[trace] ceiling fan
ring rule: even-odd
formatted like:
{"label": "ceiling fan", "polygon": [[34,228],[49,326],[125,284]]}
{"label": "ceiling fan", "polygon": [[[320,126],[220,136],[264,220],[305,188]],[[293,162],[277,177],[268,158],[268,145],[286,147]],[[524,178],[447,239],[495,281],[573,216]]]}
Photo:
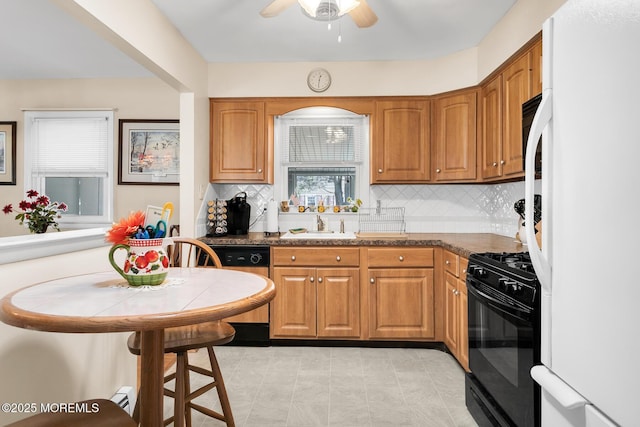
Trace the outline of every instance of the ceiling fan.
{"label": "ceiling fan", "polygon": [[348,13],[358,27],[363,28],[372,26],[377,22],[378,18],[368,4],[366,0],[274,0],[259,13],[264,17],[274,17],[298,1],[306,15],[313,19],[321,21],[330,21],[338,18],[347,13]]}

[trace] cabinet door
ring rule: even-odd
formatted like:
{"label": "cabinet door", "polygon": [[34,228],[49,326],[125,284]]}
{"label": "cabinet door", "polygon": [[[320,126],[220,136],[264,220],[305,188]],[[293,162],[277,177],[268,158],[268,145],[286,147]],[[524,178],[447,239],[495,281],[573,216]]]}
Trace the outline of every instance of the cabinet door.
{"label": "cabinet door", "polygon": [[210,178],[211,182],[247,182],[266,183],[270,174],[267,173],[267,162],[268,158],[266,144],[265,111],[264,102],[221,102],[211,101],[211,125]]}
{"label": "cabinet door", "polygon": [[531,49],[531,80],[532,84],[531,89],[531,97],[533,97],[541,93],[542,93],[542,41],[540,38],[534,45]]}
{"label": "cabinet door", "polygon": [[429,116],[429,100],[390,100],[376,102],[372,141],[371,164],[371,183],[381,183],[426,182],[430,177]]}
{"label": "cabinet door", "polygon": [[454,356],[457,356],[459,351],[459,336],[460,324],[459,319],[460,315],[459,310],[458,283],[458,279],[450,273],[445,273],[445,323],[444,342]]}
{"label": "cabinet door", "polygon": [[503,121],[502,125],[503,129],[503,143],[502,160],[504,163],[502,167],[502,175],[505,176],[517,174],[523,174],[523,155],[522,132],[522,104],[526,101],[530,99],[531,90],[530,71],[530,55],[527,53],[515,60],[512,64],[507,67],[503,73]]}
{"label": "cabinet door", "polygon": [[432,144],[434,148],[434,180],[441,181],[474,180],[476,176],[476,148],[477,144],[476,137],[476,110],[477,92],[474,90],[470,92],[436,99],[433,106],[432,136]]}
{"label": "cabinet door", "polygon": [[359,268],[336,269],[320,268],[316,272],[317,280],[317,337],[339,337],[360,338],[360,305]]}
{"label": "cabinet door", "polygon": [[400,338],[407,339],[426,338],[431,339],[435,338],[434,297],[434,278],[433,269],[369,269],[369,332],[370,338]]}
{"label": "cabinet door", "polygon": [[460,293],[458,297],[459,301],[460,323],[458,341],[458,359],[463,368],[467,371],[469,371],[469,359],[468,336],[468,304],[466,283],[461,278],[458,284],[458,288]]}
{"label": "cabinet door", "polygon": [[487,179],[501,176],[502,138],[502,76],[499,75],[481,88],[480,103],[481,114],[480,133],[482,158],[481,160],[482,178]]}
{"label": "cabinet door", "polygon": [[315,268],[277,268],[273,268],[277,294],[270,304],[271,312],[270,334],[272,338],[285,337],[316,337],[316,301]]}

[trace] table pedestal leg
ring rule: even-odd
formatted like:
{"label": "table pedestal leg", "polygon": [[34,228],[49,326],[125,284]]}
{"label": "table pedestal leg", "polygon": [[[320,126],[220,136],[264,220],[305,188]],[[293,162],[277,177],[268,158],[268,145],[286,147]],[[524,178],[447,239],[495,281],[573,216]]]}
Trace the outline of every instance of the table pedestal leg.
{"label": "table pedestal leg", "polygon": [[164,355],[164,330],[143,331],[141,333],[141,374],[140,403],[140,425],[143,427],[155,427],[163,425]]}

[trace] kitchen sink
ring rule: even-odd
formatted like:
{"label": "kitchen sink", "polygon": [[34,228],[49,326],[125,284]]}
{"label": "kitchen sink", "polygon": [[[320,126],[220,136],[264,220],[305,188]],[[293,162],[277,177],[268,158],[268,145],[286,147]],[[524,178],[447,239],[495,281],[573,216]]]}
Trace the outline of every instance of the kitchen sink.
{"label": "kitchen sink", "polygon": [[336,233],[338,232],[314,232],[313,231],[309,232],[295,233],[287,232],[279,238],[284,239],[313,240],[326,239],[330,239],[334,240],[341,239],[356,239],[356,236],[354,232]]}

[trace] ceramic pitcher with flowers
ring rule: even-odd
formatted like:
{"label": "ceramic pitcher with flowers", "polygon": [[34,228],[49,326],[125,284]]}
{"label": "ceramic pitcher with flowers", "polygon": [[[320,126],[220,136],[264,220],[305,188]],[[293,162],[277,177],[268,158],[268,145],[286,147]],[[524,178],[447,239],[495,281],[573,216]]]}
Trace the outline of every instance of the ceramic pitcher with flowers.
{"label": "ceramic pitcher with flowers", "polygon": [[[145,214],[141,211],[130,212],[128,217],[120,219],[119,223],[114,223],[111,229],[107,231],[105,239],[114,244],[109,253],[109,260],[114,269],[132,286],[151,285],[160,285],[166,278],[169,261],[165,247],[171,243],[171,239],[155,238],[148,238],[150,234],[145,234]],[[114,259],[114,253],[122,250],[126,251],[126,259],[121,267]],[[146,238],[136,238],[140,236]]]}
{"label": "ceramic pitcher with flowers", "polygon": [[[131,239],[125,244],[117,244],[112,247],[109,253],[109,260],[114,269],[132,286],[137,286],[148,285],[153,286],[162,284],[165,280],[168,272],[169,259],[165,249],[166,239]],[[122,267],[118,265],[114,259],[114,253],[119,250],[125,250],[127,254],[126,258]]]}

